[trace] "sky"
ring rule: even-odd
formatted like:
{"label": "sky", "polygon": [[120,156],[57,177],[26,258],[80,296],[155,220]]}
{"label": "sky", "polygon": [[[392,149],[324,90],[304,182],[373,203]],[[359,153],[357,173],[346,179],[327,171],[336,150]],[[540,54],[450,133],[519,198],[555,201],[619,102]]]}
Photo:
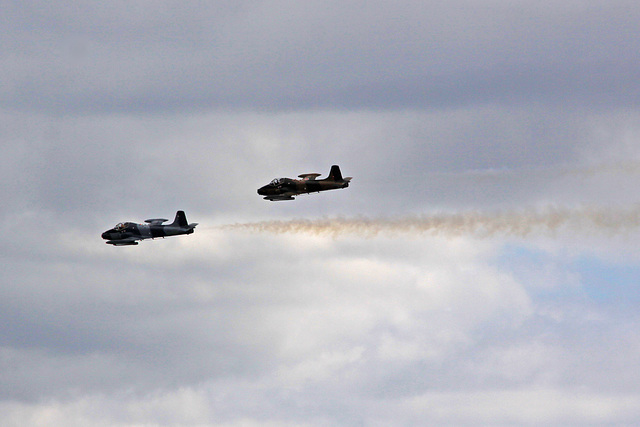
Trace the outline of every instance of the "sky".
{"label": "sky", "polygon": [[[640,249],[640,60],[640,6],[634,1],[303,1],[46,1],[0,2],[0,144],[0,222],[0,412],[5,426],[360,426],[407,425],[478,426],[607,426],[640,424]],[[130,247],[107,246],[99,235],[119,222],[173,217],[180,208],[197,227],[193,235],[145,241]],[[294,202],[268,202],[255,191],[274,178],[327,172],[334,163],[353,179],[349,188],[298,197]]]}

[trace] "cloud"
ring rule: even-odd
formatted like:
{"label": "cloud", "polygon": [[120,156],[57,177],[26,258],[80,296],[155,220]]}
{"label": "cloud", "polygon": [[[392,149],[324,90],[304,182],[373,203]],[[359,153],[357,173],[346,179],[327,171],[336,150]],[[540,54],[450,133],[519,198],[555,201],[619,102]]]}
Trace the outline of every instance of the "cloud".
{"label": "cloud", "polygon": [[[637,273],[638,124],[635,54],[638,10],[634,2],[523,2],[519,4],[342,2],[123,2],[89,5],[32,1],[8,6],[2,16],[0,118],[3,154],[0,158],[0,255],[3,265],[0,296],[0,411],[8,425],[220,425],[505,424],[534,425],[634,424],[638,416],[638,323],[634,278]],[[146,241],[135,247],[114,248],[104,244],[99,233],[120,221],[173,216],[178,208],[199,225],[194,235]],[[304,196],[291,203],[269,203],[255,190],[275,177],[327,171],[333,163],[354,179],[348,189]]]}
{"label": "cloud", "polygon": [[483,5],[462,1],[445,5],[373,2],[364,6],[358,2],[311,2],[303,6],[285,0],[265,3],[244,2],[231,6],[222,3],[190,5],[162,2],[149,7],[138,4],[77,7],[69,3],[53,8],[36,3],[11,9],[5,22],[8,36],[4,42],[7,89],[1,99],[6,107],[19,110],[34,109],[54,114],[128,111],[134,113],[197,111],[216,109],[283,111],[295,109],[373,109],[438,108],[499,103],[568,105],[600,109],[618,105],[633,106],[636,69],[628,59],[637,46],[627,35],[638,18],[636,8],[629,2],[577,4],[565,6],[524,4],[517,10],[507,5]]}

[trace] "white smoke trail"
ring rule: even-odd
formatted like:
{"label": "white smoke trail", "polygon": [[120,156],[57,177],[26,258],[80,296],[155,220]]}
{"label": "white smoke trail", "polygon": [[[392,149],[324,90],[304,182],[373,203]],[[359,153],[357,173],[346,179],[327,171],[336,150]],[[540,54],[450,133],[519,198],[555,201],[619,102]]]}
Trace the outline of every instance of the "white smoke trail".
{"label": "white smoke trail", "polygon": [[549,208],[542,210],[535,209],[493,213],[471,211],[463,213],[422,215],[413,215],[398,217],[371,218],[360,216],[349,218],[339,217],[333,218],[276,220],[247,223],[238,223],[221,226],[221,229],[280,234],[287,233],[302,233],[315,235],[338,236],[347,234],[365,237],[373,237],[379,234],[427,234],[451,236],[468,235],[487,237],[498,235],[518,236],[522,237],[533,234],[547,234],[567,230],[579,232],[599,232],[619,233],[632,230],[640,226],[640,206],[627,210],[618,210],[587,208],[575,209]]}

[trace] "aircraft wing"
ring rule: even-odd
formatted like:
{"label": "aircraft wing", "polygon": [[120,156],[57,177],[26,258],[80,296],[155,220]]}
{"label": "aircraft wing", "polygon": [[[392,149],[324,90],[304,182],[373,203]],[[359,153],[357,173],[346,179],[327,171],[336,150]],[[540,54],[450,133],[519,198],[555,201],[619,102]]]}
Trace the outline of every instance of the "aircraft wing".
{"label": "aircraft wing", "polygon": [[109,240],[105,243],[110,244],[115,246],[134,245],[138,245],[138,244],[137,240],[141,240],[145,239],[145,237],[139,236],[132,236],[124,239],[114,240]]}
{"label": "aircraft wing", "polygon": [[295,200],[295,199],[292,195],[288,194],[283,194],[279,195],[275,195],[265,196],[264,198],[265,200],[276,201]]}
{"label": "aircraft wing", "polygon": [[138,245],[138,242],[133,240],[118,240],[116,241],[108,241],[105,243],[110,244],[116,246],[134,245]]}
{"label": "aircraft wing", "polygon": [[145,222],[150,224],[153,225],[159,225],[163,223],[164,222],[168,221],[168,219],[158,218],[154,218],[156,219],[146,219]]}
{"label": "aircraft wing", "polygon": [[306,174],[301,174],[297,176],[301,178],[304,180],[315,180],[318,176],[322,175],[318,173],[308,173]]}

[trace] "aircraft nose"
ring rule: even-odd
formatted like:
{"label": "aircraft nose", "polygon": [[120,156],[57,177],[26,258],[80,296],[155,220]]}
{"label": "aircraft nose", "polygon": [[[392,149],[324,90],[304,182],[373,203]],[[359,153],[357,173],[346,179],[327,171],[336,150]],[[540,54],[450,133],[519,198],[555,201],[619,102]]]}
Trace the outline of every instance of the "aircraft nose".
{"label": "aircraft nose", "polygon": [[110,238],[109,235],[109,233],[110,232],[106,231],[101,234],[101,237],[106,240]]}

